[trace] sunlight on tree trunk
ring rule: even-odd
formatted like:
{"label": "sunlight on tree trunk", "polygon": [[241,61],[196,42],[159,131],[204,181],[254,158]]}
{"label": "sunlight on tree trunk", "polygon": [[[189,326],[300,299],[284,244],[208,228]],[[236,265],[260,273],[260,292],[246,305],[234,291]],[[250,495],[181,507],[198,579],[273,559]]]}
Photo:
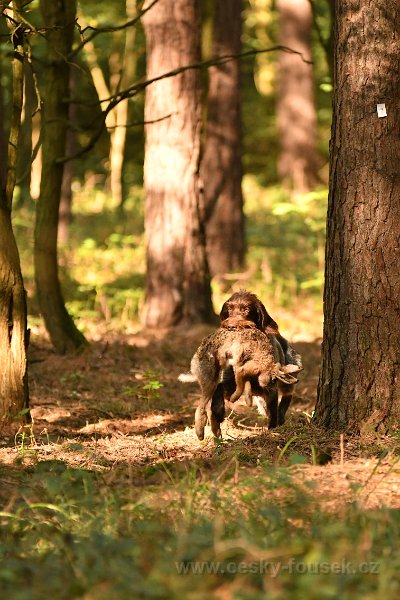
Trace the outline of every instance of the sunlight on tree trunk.
{"label": "sunlight on tree trunk", "polygon": [[38,148],[36,156],[33,158],[31,167],[30,180],[30,195],[33,200],[38,200],[40,193],[40,186],[42,167],[42,147],[38,145],[40,141],[41,119],[41,113],[37,111],[32,120],[32,149]]}
{"label": "sunlight on tree trunk", "polygon": [[[200,195],[198,178],[201,122],[200,77],[198,70],[188,70],[172,78],[163,79],[147,88],[145,104],[146,138],[144,172],[146,196],[145,221],[147,240],[147,264],[146,299],[143,318],[146,326],[159,327],[175,325],[181,322],[199,322],[211,320],[213,314],[203,226],[200,219]],[[197,2],[190,0],[160,0],[143,18],[146,37],[147,59],[147,79],[153,78],[170,70],[200,61],[200,27]]]}
{"label": "sunlight on tree trunk", "polygon": [[[278,88],[277,115],[280,149],[280,153],[278,161],[278,172],[282,183],[296,194],[300,194],[309,191],[319,182],[318,169],[320,165],[317,148],[317,120],[314,93],[313,65],[305,63],[299,56],[285,52],[280,52],[277,68]],[[277,0],[277,6],[279,13],[279,43],[302,53],[305,60],[311,60],[311,40],[312,14],[309,0]]]}
{"label": "sunlight on tree trunk", "polygon": [[[109,60],[110,80],[110,86],[107,85],[102,69],[98,63],[94,44],[89,42],[85,45],[86,57],[97,93],[100,100],[108,97],[127,86],[133,82],[136,70],[135,42],[136,38],[136,29],[134,25],[125,31],[125,40],[122,60],[119,52],[112,53]],[[119,102],[113,110],[106,116],[106,126],[110,133],[110,151],[109,155],[110,167],[110,185],[112,198],[118,206],[123,207],[124,201],[123,178],[123,165],[125,154],[126,132],[129,110],[129,100],[125,99]],[[129,21],[133,20],[137,14],[137,0],[126,0],[126,16]]]}
{"label": "sunlight on tree trunk", "polygon": [[[381,0],[366,4],[360,0],[347,0],[337,5],[337,24],[335,34],[335,82],[331,150],[324,303],[324,336],[321,371],[315,417],[315,422],[328,428],[353,431],[383,431],[398,430],[400,417],[400,347],[398,337],[400,285],[399,267],[400,213],[400,119],[400,43],[398,0]],[[380,118],[376,112],[379,103],[386,104],[387,116]]]}
{"label": "sunlight on tree trunk", "polygon": [[76,327],[64,304],[58,274],[57,237],[60,198],[63,174],[63,164],[56,161],[65,155],[68,108],[66,100],[69,95],[69,66],[65,59],[71,49],[73,36],[76,5],[72,0],[61,0],[55,4],[52,0],[40,0],[40,6],[46,27],[50,28],[46,34],[47,42],[47,65],[42,122],[42,174],[35,229],[35,277],[40,309],[52,342],[58,353],[72,352],[86,343],[84,336]]}
{"label": "sunlight on tree trunk", "polygon": [[19,207],[30,201],[30,182],[31,168],[32,146],[32,114],[35,107],[36,98],[31,67],[25,64],[24,73],[24,89],[23,106],[21,120],[21,128],[20,141],[18,150],[17,171],[17,184],[20,190],[18,202]]}
{"label": "sunlight on tree trunk", "polygon": [[[201,175],[205,199],[207,255],[211,273],[213,276],[240,270],[244,265],[245,249],[243,203],[242,189],[241,138],[240,61],[233,61],[209,68],[208,116],[204,154],[201,165]],[[241,18],[242,0],[219,0],[215,9],[212,56],[218,56],[241,53]]]}

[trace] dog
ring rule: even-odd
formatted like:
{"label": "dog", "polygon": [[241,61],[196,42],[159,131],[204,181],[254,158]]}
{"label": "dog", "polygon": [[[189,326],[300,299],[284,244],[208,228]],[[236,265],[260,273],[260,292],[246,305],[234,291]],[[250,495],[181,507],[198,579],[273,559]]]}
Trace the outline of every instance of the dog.
{"label": "dog", "polygon": [[[221,436],[220,424],[224,417],[219,395],[214,396],[219,384],[220,373],[232,366],[234,374],[234,390],[231,385],[227,388],[231,390],[230,401],[234,402],[241,396],[247,385],[247,393],[261,395],[269,414],[269,429],[283,423],[287,407],[278,404],[278,385],[292,386],[298,381],[292,374],[302,369],[295,364],[283,365],[284,355],[282,348],[274,336],[261,332],[253,321],[247,319],[228,317],[214,333],[203,339],[191,362],[191,371],[201,387],[201,398],[195,414],[195,432],[200,440],[204,439],[204,431],[207,419],[216,438]],[[224,396],[222,404],[224,408]]]}
{"label": "dog", "polygon": [[[264,332],[277,347],[277,351],[283,359],[279,361],[284,365],[295,365],[302,371],[302,362],[301,357],[280,333],[278,325],[274,319],[270,316],[261,300],[254,294],[245,290],[241,290],[232,295],[222,306],[220,314],[221,327],[236,329],[249,326],[244,324],[252,322],[260,331]],[[215,390],[212,401],[212,407],[218,419],[224,420],[224,401],[229,399],[234,390],[235,382],[234,372],[231,367],[224,371],[222,381]],[[285,415],[291,403],[294,390],[294,384],[279,382],[278,388],[279,396],[279,425],[284,423]],[[247,384],[245,388],[245,398],[247,406],[252,406],[254,396],[259,413],[267,417],[267,407],[262,396],[254,395]]]}

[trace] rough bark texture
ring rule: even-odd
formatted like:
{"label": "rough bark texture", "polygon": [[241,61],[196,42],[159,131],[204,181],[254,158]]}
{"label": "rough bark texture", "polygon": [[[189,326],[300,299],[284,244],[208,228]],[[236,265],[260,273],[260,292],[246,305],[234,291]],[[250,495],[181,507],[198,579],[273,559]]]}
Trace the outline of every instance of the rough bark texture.
{"label": "rough bark texture", "polygon": [[48,64],[46,74],[47,79],[43,96],[44,102],[42,128],[42,172],[35,230],[35,277],[40,309],[52,342],[58,352],[63,353],[76,350],[85,343],[85,338],[76,327],[65,307],[58,276],[57,237],[60,198],[63,174],[63,164],[56,161],[65,155],[66,136],[68,112],[69,66],[65,59],[71,49],[76,8],[74,0],[40,0],[40,7],[46,27],[51,27],[46,35],[48,42]]}
{"label": "rough bark texture", "polygon": [[[201,165],[201,178],[203,183],[206,212],[206,233],[208,262],[212,276],[239,270],[244,266],[245,250],[244,219],[243,212],[241,146],[240,61],[232,61],[225,64],[211,67],[209,71],[208,112],[204,153]],[[241,52],[241,18],[242,0],[220,0],[215,7],[212,56],[235,54]]]}
{"label": "rough bark texture", "polygon": [[[317,423],[330,428],[357,431],[366,427],[386,431],[399,428],[400,410],[400,346],[399,342],[400,300],[400,118],[400,8],[397,0],[379,0],[365,3],[361,0],[345,0],[336,4],[334,113],[332,129],[330,187],[327,232],[323,359],[315,417]],[[386,103],[387,117],[377,118],[377,103]]]}
{"label": "rough bark texture", "polygon": [[[145,106],[145,121],[154,121],[146,126],[146,137],[144,174],[146,195],[145,224],[147,239],[147,264],[146,297],[143,319],[147,326],[158,327],[175,325],[183,321],[198,322],[210,320],[213,316],[208,268],[206,258],[204,233],[200,217],[200,198],[198,178],[201,112],[199,74],[197,70],[189,70],[172,78],[164,79],[147,88]],[[143,18],[146,37],[147,59],[147,77],[152,78],[170,70],[200,61],[200,28],[198,14],[199,1],[187,0],[160,0]]]}
{"label": "rough bark texture", "polygon": [[26,300],[20,265],[19,256],[11,224],[11,213],[4,200],[0,199],[0,430],[23,410],[28,408],[29,403],[26,354],[28,345]]}
{"label": "rough bark texture", "polygon": [[[277,116],[280,150],[278,162],[278,170],[281,181],[296,193],[303,193],[313,188],[319,181],[318,177],[319,159],[317,151],[316,127],[317,123],[314,93],[314,85],[312,65],[305,63],[300,56],[281,51],[278,63],[278,87]],[[302,53],[304,59],[311,61],[311,39],[312,17],[311,6],[309,0],[277,0],[277,6],[279,13],[279,32],[280,44]]]}
{"label": "rough bark texture", "polygon": [[23,411],[29,407],[29,399],[27,373],[27,360],[26,355],[28,343],[26,298],[21,271],[19,255],[12,228],[11,217],[11,208],[16,176],[18,140],[20,136],[24,75],[24,42],[23,35],[18,26],[21,14],[21,2],[13,1],[15,28],[11,35],[15,52],[13,61],[12,94],[13,103],[8,148],[6,175],[2,180],[0,190],[0,427],[1,431]]}

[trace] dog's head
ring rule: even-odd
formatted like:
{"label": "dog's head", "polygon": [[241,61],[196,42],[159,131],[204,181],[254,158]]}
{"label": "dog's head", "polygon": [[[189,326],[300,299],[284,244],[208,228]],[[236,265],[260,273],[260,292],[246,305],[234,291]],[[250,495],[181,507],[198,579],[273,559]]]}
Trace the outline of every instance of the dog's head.
{"label": "dog's head", "polygon": [[256,295],[245,290],[241,290],[232,295],[223,305],[220,314],[220,318],[221,322],[233,318],[239,324],[241,320],[253,322],[258,329],[266,333],[276,334],[280,332],[277,324],[268,313],[265,307]]}

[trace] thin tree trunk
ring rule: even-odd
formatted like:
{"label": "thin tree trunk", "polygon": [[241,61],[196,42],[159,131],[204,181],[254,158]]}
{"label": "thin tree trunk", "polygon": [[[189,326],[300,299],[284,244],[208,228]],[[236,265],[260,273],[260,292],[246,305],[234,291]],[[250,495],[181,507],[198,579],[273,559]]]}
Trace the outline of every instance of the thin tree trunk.
{"label": "thin tree trunk", "polygon": [[[72,219],[72,197],[73,199],[72,186],[75,170],[74,161],[70,160],[64,164],[63,176],[61,189],[58,228],[58,245],[67,245],[69,238],[70,226]],[[73,128],[69,125],[66,135],[66,155],[69,156],[74,154],[76,150],[76,134]],[[74,123],[77,118],[77,103],[70,103],[68,113],[68,119],[70,123]],[[76,71],[70,68],[70,95],[74,97],[76,75]]]}
{"label": "thin tree trunk", "polygon": [[[5,130],[5,118],[4,101],[4,97],[3,86],[0,86],[0,181],[1,189],[5,191],[6,180],[7,150],[7,144]],[[0,63],[0,77],[2,80],[3,66],[1,60]]]}
{"label": "thin tree trunk", "polygon": [[[203,183],[206,212],[206,229],[207,253],[211,274],[216,275],[239,270],[244,266],[245,250],[244,222],[242,189],[241,136],[240,63],[240,61],[232,61],[221,65],[211,67],[209,71],[208,113],[205,148],[201,166],[201,175]],[[213,56],[236,54],[241,52],[241,18],[242,0],[220,0],[215,7],[213,43]]]}
{"label": "thin tree trunk", "polygon": [[[336,3],[337,21],[335,36],[335,81],[332,130],[324,302],[324,336],[321,371],[315,417],[316,423],[332,429],[358,431],[363,429],[398,430],[400,417],[400,347],[398,339],[400,284],[399,266],[400,258],[400,119],[400,27],[398,0],[381,0],[366,4],[360,0],[344,0]],[[386,104],[387,117],[378,118],[377,104]]]}
{"label": "thin tree trunk", "polygon": [[17,173],[17,184],[20,189],[20,195],[18,201],[18,207],[22,206],[30,200],[30,182],[31,168],[32,146],[32,115],[36,98],[33,79],[32,69],[25,64],[24,73],[24,93],[20,141],[18,150]]}
{"label": "thin tree trunk", "polygon": [[[14,59],[12,63],[12,79],[13,81],[12,98],[11,123],[8,144],[5,197],[7,205],[11,211],[12,202],[16,179],[17,172],[18,150],[21,128],[21,117],[23,105],[24,75],[24,43],[23,32],[21,28],[16,26],[12,34],[12,40],[14,47]],[[21,0],[14,0],[12,4],[13,10],[13,17],[16,22],[20,22],[20,14],[22,10],[22,4]]]}
{"label": "thin tree trunk", "polygon": [[46,27],[50,28],[46,35],[48,43],[48,59],[46,87],[43,96],[44,100],[42,126],[42,172],[35,230],[35,277],[40,309],[52,342],[56,350],[60,353],[73,351],[82,346],[86,341],[83,335],[76,327],[65,307],[58,276],[57,237],[60,198],[63,173],[63,164],[56,161],[65,155],[68,108],[67,100],[69,85],[69,66],[65,59],[69,52],[72,44],[76,6],[74,0],[60,0],[56,3],[51,0],[40,0],[40,7]]}
{"label": "thin tree trunk", "polygon": [[41,129],[41,111],[39,111],[32,117],[32,146],[33,152],[37,149],[36,155],[33,158],[31,166],[30,179],[30,195],[33,201],[37,201],[40,195],[40,188],[42,168],[42,152],[40,135]]}
{"label": "thin tree trunk", "polygon": [[[312,65],[305,62],[297,55],[281,52],[279,56],[278,67],[278,87],[277,116],[280,150],[278,162],[278,172],[282,183],[296,194],[306,192],[313,188],[319,181],[318,169],[320,164],[317,148],[317,123],[314,92],[314,85]],[[309,0],[277,0],[277,6],[279,13],[279,38],[280,44],[302,53],[304,59],[311,61],[311,40],[312,14]]]}
{"label": "thin tree trunk", "polygon": [[[100,99],[109,97],[119,89],[126,87],[133,81],[136,70],[136,57],[134,53],[136,36],[136,27],[129,27],[125,33],[125,40],[123,61],[118,53],[112,54],[109,61],[110,73],[110,86],[107,85],[103,72],[98,63],[94,46],[91,42],[85,45],[86,55],[95,88]],[[107,115],[106,126],[110,132],[110,183],[111,195],[118,206],[123,207],[124,201],[123,178],[123,165],[125,154],[126,130],[128,119],[129,100],[127,99],[119,102],[115,108]],[[137,13],[136,0],[126,0],[126,15],[128,20],[133,20]]]}
{"label": "thin tree trunk", "polygon": [[[200,216],[200,196],[198,176],[199,165],[201,120],[200,77],[197,70],[189,70],[172,78],[164,79],[147,88],[145,104],[146,137],[144,173],[146,195],[145,224],[147,239],[147,263],[146,298],[143,317],[146,325],[153,327],[171,326],[183,322],[209,321],[213,316],[209,276],[205,248],[204,228]],[[152,78],[170,70],[200,61],[200,49],[199,2],[191,0],[159,0],[143,18],[146,37],[147,59],[147,77]]]}

